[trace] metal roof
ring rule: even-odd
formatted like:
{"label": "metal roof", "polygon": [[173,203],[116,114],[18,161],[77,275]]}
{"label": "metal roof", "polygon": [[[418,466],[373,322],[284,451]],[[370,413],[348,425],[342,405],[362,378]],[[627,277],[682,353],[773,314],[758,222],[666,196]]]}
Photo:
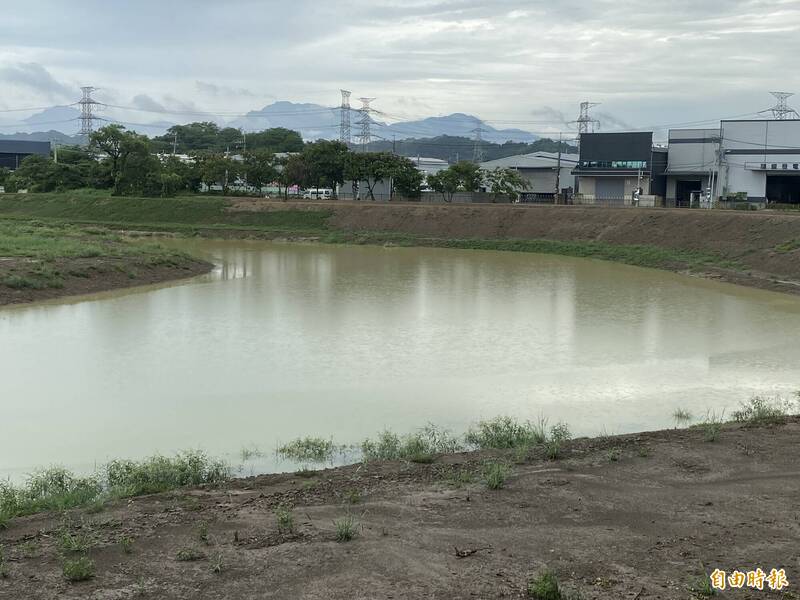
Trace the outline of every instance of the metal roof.
{"label": "metal roof", "polygon": [[[546,152],[535,152],[533,153],[516,155],[489,161],[481,163],[481,167],[490,169],[497,168],[538,169],[552,169],[556,167],[558,163],[558,154]],[[562,153],[561,158],[561,163],[563,168],[567,168],[575,166],[578,162],[578,155]]]}

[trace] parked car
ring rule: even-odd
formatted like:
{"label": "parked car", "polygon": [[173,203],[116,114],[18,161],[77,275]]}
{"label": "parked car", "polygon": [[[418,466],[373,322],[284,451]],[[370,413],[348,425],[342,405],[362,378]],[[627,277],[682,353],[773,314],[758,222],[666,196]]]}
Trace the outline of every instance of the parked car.
{"label": "parked car", "polygon": [[302,197],[304,199],[331,199],[333,194],[333,190],[329,188],[312,188],[304,191]]}

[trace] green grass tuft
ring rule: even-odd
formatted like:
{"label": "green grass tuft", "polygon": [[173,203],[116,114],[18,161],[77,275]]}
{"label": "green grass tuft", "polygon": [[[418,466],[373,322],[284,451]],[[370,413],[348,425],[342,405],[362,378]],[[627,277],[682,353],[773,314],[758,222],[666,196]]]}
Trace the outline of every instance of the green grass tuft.
{"label": "green grass tuft", "polygon": [[770,398],[762,396],[755,396],[746,402],[741,403],[740,409],[733,412],[733,420],[737,422],[755,426],[774,425],[786,423],[786,417],[798,410],[798,405],[797,401],[778,397]]}
{"label": "green grass tuft", "polygon": [[279,456],[285,459],[290,459],[299,462],[308,462],[319,463],[330,462],[339,449],[332,440],[315,437],[307,437],[297,439],[289,443],[279,446],[277,451]]}
{"label": "green grass tuft", "polygon": [[64,559],[62,566],[62,572],[64,577],[71,582],[78,582],[90,579],[95,576],[95,564],[88,556],[81,556],[73,559]]}
{"label": "green grass tuft", "polygon": [[347,515],[334,521],[336,541],[342,543],[350,541],[356,536],[358,524],[355,518],[351,515]]}
{"label": "green grass tuft", "polygon": [[484,479],[487,487],[492,490],[497,490],[503,488],[510,473],[508,465],[498,462],[486,463],[483,472]]}

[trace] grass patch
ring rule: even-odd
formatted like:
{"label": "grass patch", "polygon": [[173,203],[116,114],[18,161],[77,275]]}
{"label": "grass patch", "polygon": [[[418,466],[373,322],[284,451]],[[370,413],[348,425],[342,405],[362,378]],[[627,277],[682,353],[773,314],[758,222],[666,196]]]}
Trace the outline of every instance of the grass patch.
{"label": "grass patch", "polygon": [[54,467],[38,471],[31,475],[23,485],[17,487],[9,482],[0,482],[0,527],[12,518],[48,511],[60,511],[77,507],[88,507],[93,510],[109,497],[127,497],[166,491],[186,486],[222,483],[230,478],[230,469],[224,462],[210,458],[201,451],[186,451],[171,457],[156,456],[142,461],[116,460],[104,466],[96,477],[80,477],[61,467]]}
{"label": "grass patch", "polygon": [[365,461],[382,460],[405,460],[421,463],[431,463],[437,454],[452,454],[463,449],[462,443],[447,430],[429,424],[416,432],[402,437],[388,430],[381,432],[376,439],[366,439],[360,446],[362,457]]}
{"label": "grass patch", "polygon": [[339,449],[330,439],[325,439],[317,437],[307,437],[297,439],[291,442],[278,447],[277,452],[281,458],[293,460],[299,462],[310,462],[319,463],[330,462]]}
{"label": "grass patch", "polygon": [[71,582],[78,582],[88,580],[95,576],[95,564],[88,556],[81,556],[73,559],[65,559],[62,564],[62,571],[64,578]]}
{"label": "grass patch", "polygon": [[291,508],[282,505],[277,507],[274,511],[279,533],[292,533],[295,529],[295,523],[293,514]]}
{"label": "grass patch", "polygon": [[457,469],[453,468],[445,477],[445,482],[452,487],[459,488],[476,482],[476,476],[470,471],[463,468]]}
{"label": "grass patch", "polygon": [[510,468],[505,463],[497,462],[492,462],[485,465],[483,472],[484,481],[487,487],[492,490],[497,490],[503,488],[510,473]]}
{"label": "grass patch", "polygon": [[547,440],[546,420],[541,417],[536,424],[529,421],[520,422],[508,416],[502,416],[491,419],[479,421],[476,425],[471,427],[465,436],[465,440],[468,445],[477,449],[503,449],[527,447],[543,443]]}
{"label": "grass patch", "polygon": [[342,543],[351,541],[356,536],[358,524],[355,518],[351,515],[347,515],[334,521],[335,531],[335,537],[336,541]]}
{"label": "grass patch", "polygon": [[180,562],[189,562],[201,560],[205,558],[205,553],[199,549],[192,547],[186,547],[179,549],[176,555],[176,560]]}
{"label": "grass patch", "polygon": [[118,497],[127,497],[160,492],[187,486],[206,484],[218,484],[227,481],[231,475],[230,467],[222,461],[210,458],[201,451],[185,451],[173,457],[155,456],[142,461],[122,460],[112,461],[105,466],[105,479],[112,494]]}
{"label": "grass patch", "polygon": [[798,239],[791,240],[781,244],[775,247],[775,250],[781,253],[788,253],[800,249],[800,238],[796,238]]}
{"label": "grass patch", "polygon": [[683,425],[690,423],[693,418],[692,413],[687,410],[682,408],[679,408],[674,411],[672,415],[676,425],[676,428]]}
{"label": "grass patch", "polygon": [[703,433],[703,438],[705,442],[716,442],[720,437],[724,420],[724,411],[718,415],[715,411],[708,411],[704,420],[699,425],[699,426]]}
{"label": "grass patch", "polygon": [[533,578],[528,582],[527,591],[528,597],[538,600],[562,600],[563,597],[559,587],[559,583],[555,574],[551,571],[546,571],[541,574]]}
{"label": "grass patch", "polygon": [[550,428],[549,434],[545,442],[545,451],[548,458],[552,460],[556,460],[561,457],[563,446],[565,443],[571,439],[571,432],[566,424],[560,422]]}
{"label": "grass patch", "polygon": [[739,409],[733,412],[733,419],[737,422],[755,426],[771,425],[782,424],[786,422],[786,417],[798,410],[797,401],[778,397],[771,398],[762,396],[755,396],[745,402],[742,402]]}

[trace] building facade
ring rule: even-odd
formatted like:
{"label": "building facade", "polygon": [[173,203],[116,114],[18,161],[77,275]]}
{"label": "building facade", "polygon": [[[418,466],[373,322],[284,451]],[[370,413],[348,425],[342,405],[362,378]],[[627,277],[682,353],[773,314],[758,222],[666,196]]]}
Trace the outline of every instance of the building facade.
{"label": "building facade", "polygon": [[0,140],[0,168],[7,168],[11,170],[16,170],[24,158],[31,155],[40,155],[48,158],[50,154],[50,142],[45,142],[22,140]]}
{"label": "building facade", "polygon": [[666,173],[666,206],[700,206],[711,198],[711,189],[718,172],[720,129],[679,129],[669,131],[668,154],[668,161]]}
{"label": "building facade", "polygon": [[587,202],[598,201],[615,201],[626,203],[632,200],[637,189],[641,190],[640,196],[664,198],[666,190],[667,149],[653,147],[653,132],[627,132],[625,133],[590,133],[581,135],[579,161],[578,165],[573,172],[577,179],[577,190],[580,201]]}
{"label": "building facade", "polygon": [[499,168],[515,169],[528,185],[527,189],[520,190],[520,202],[550,201],[554,200],[557,185],[560,194],[565,195],[574,190],[575,178],[573,171],[578,163],[578,155],[562,153],[559,159],[558,153],[540,152],[528,153],[530,154],[516,155],[481,163],[480,168],[490,171]]}
{"label": "building facade", "polygon": [[714,186],[716,196],[746,198],[748,202],[794,204],[800,203],[800,120],[729,120],[721,122],[720,176],[718,185]]}

